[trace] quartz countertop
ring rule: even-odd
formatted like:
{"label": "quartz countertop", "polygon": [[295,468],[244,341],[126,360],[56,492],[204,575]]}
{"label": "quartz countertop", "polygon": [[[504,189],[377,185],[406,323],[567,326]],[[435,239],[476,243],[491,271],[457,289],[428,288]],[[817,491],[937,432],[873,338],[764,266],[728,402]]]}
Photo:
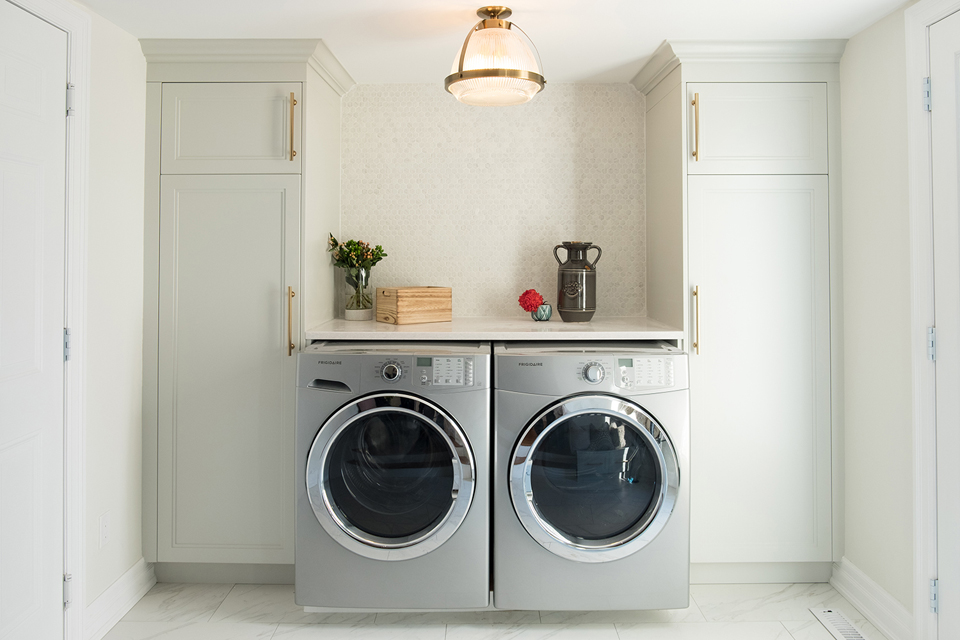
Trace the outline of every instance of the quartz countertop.
{"label": "quartz countertop", "polygon": [[408,341],[465,340],[496,341],[576,340],[585,341],[608,340],[678,340],[683,338],[682,329],[645,317],[596,317],[585,323],[566,323],[556,316],[551,321],[537,322],[528,316],[515,318],[480,317],[456,318],[449,322],[395,325],[375,321],[350,321],[335,319],[310,329],[304,334],[307,340],[399,340]]}

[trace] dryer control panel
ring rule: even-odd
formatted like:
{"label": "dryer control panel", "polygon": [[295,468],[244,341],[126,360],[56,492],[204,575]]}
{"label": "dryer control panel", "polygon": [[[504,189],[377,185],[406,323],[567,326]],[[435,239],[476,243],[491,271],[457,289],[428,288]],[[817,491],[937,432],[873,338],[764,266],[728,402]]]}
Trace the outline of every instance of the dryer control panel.
{"label": "dryer control panel", "polygon": [[491,364],[490,345],[486,343],[380,343],[322,342],[309,345],[298,357],[298,387],[348,393],[363,393],[385,389],[426,393],[467,393],[490,388]]}

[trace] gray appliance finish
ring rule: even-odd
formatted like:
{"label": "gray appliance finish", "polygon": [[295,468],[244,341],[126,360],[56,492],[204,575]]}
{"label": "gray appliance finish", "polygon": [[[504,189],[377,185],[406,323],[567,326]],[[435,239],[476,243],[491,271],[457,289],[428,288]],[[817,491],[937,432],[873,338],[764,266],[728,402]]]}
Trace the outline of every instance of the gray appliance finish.
{"label": "gray appliance finish", "polygon": [[327,342],[310,345],[299,355],[297,401],[297,510],[295,572],[295,601],[302,606],[370,610],[486,608],[489,604],[490,520],[489,516],[491,415],[490,343],[369,343]]}
{"label": "gray appliance finish", "polygon": [[599,343],[498,343],[494,345],[494,606],[499,609],[602,610],[684,608],[689,602],[689,404],[686,354],[664,342]]}

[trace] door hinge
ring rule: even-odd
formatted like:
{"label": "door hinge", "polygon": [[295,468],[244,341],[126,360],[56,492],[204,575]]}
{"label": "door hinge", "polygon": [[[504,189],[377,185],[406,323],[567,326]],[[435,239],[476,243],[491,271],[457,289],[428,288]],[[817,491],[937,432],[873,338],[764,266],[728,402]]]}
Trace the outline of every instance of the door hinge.
{"label": "door hinge", "polygon": [[927,334],[927,352],[929,360],[936,361],[937,342],[936,329],[935,327],[928,327]]}
{"label": "door hinge", "polygon": [[930,612],[937,614],[939,611],[939,590],[938,579],[930,579]]}
{"label": "door hinge", "polygon": [[63,606],[66,610],[70,605],[72,601],[71,599],[72,595],[72,574],[63,574]]}
{"label": "door hinge", "polygon": [[69,328],[64,328],[63,337],[63,351],[64,361],[70,360],[71,352],[71,332]]}
{"label": "door hinge", "polygon": [[76,115],[75,97],[76,91],[75,85],[68,83],[66,89],[66,116],[69,117]]}
{"label": "door hinge", "polygon": [[927,112],[932,112],[931,89],[931,77],[926,77],[922,79],[922,100],[923,110]]}

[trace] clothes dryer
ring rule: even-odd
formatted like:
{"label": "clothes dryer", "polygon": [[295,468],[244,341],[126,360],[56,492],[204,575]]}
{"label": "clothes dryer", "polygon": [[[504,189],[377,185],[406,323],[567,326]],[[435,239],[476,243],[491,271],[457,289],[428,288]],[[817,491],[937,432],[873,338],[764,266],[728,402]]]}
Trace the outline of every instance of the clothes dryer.
{"label": "clothes dryer", "polygon": [[683,608],[689,605],[689,408],[686,355],[666,343],[497,343],[494,348],[495,390],[494,534],[494,604],[501,609],[603,610]]}
{"label": "clothes dryer", "polygon": [[489,539],[490,344],[440,343],[327,343],[311,344],[299,356],[297,400],[297,527],[295,567],[295,600],[299,605],[330,608],[405,609],[482,608],[489,605]]}

